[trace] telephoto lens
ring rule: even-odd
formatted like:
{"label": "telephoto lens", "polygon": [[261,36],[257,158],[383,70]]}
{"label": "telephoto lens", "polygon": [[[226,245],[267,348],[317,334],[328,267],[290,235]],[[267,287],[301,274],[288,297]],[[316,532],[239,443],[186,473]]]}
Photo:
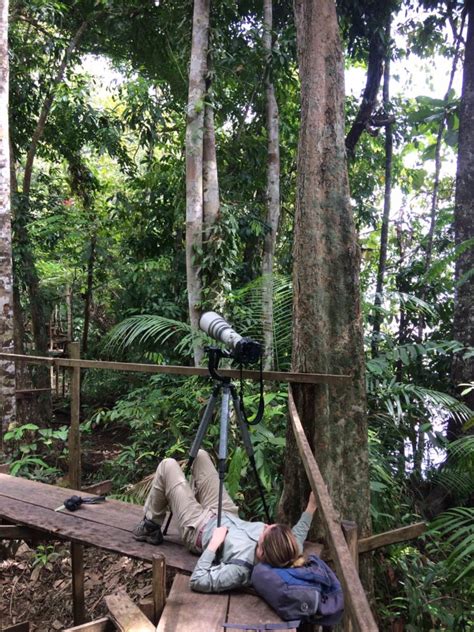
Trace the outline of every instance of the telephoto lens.
{"label": "telephoto lens", "polygon": [[238,334],[224,318],[215,312],[205,312],[200,319],[199,326],[206,334],[230,348],[234,359],[242,364],[247,364],[257,362],[262,354],[261,344],[250,338],[245,338]]}

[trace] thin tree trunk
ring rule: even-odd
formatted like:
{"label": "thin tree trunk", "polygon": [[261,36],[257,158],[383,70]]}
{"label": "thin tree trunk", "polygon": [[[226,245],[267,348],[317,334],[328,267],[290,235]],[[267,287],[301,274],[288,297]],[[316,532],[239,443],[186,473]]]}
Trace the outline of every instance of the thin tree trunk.
{"label": "thin tree trunk", "polygon": [[425,270],[429,271],[432,260],[434,231],[435,231],[439,191],[441,168],[441,154],[442,138],[446,122],[446,110],[450,97],[460,51],[460,47],[466,14],[463,13],[460,29],[456,41],[456,46],[452,64],[448,86],[444,97],[445,111],[438,128],[435,152],[435,170],[432,194],[430,208],[430,226],[427,238],[427,243],[425,263]]}
{"label": "thin tree trunk", "polygon": [[[186,137],[186,262],[188,301],[190,322],[193,332],[198,331],[202,294],[199,259],[202,252],[203,212],[203,147],[205,96],[205,83],[207,64],[210,0],[195,0],[194,5],[191,57],[190,65]],[[199,365],[204,351],[195,336],[193,345],[195,365]]]}
{"label": "thin tree trunk", "polygon": [[[298,152],[298,171],[294,247],[294,310],[292,367],[294,371],[350,374],[353,378],[343,386],[313,385],[295,385],[294,392],[296,405],[336,508],[344,519],[356,521],[361,535],[371,533],[363,334],[360,307],[359,269],[360,256],[350,202],[344,139],[344,71],[335,3],[331,0],[295,0],[295,11],[299,68],[301,83],[301,123]],[[302,464],[296,456],[285,460],[285,484],[280,510],[286,518],[295,519],[307,498],[309,488]],[[290,429],[287,433],[287,454],[298,454],[294,438]],[[360,569],[367,586],[371,588],[370,561]]]}
{"label": "thin tree trunk", "polygon": [[[13,352],[14,329],[13,316],[12,257],[12,241],[10,199],[10,159],[9,136],[9,68],[8,45],[8,0],[0,0],[0,308],[1,312],[0,327],[0,345],[2,352]],[[15,363],[1,360],[0,367],[1,409],[2,421],[0,425],[0,440],[3,436],[3,431],[15,418],[16,413],[15,390]]]}
{"label": "thin tree trunk", "polygon": [[71,55],[81,38],[87,26],[88,22],[84,21],[79,28],[70,42],[59,66],[50,90],[43,104],[26,158],[22,188],[22,200],[16,205],[15,214],[16,243],[17,241],[21,254],[22,276],[28,291],[33,333],[36,351],[40,354],[46,354],[48,349],[47,320],[45,309],[45,303],[41,289],[27,226],[28,220],[29,199],[34,161],[39,141],[43,136],[46,124],[53,102],[55,94],[55,89],[63,79],[66,67]]}
{"label": "thin tree trunk", "polygon": [[[384,206],[381,230],[379,260],[377,274],[376,290],[374,304],[374,315],[371,345],[372,356],[376,357],[378,353],[380,338],[380,330],[382,321],[381,308],[383,300],[383,290],[387,256],[388,234],[391,204],[392,182],[392,168],[393,144],[392,123],[389,122],[385,127],[385,177]],[[385,116],[388,120],[390,100],[389,90],[390,80],[390,50],[388,42],[390,41],[390,29],[391,19],[390,17],[386,30],[387,51],[385,59],[383,94],[383,104]]]}
{"label": "thin tree trunk", "polygon": [[345,140],[347,150],[349,158],[353,157],[356,145],[360,137],[369,125],[371,116],[376,104],[384,66],[384,58],[386,55],[386,47],[379,31],[375,30],[369,42],[369,50],[366,83],[358,113]]}
{"label": "thin tree trunk", "polygon": [[84,319],[82,343],[82,351],[84,355],[87,352],[88,346],[88,340],[90,320],[93,291],[94,270],[96,257],[97,235],[93,234],[91,237],[90,246],[90,250],[87,267],[87,279],[86,290],[84,298]]}
{"label": "thin tree trunk", "polygon": [[38,144],[43,136],[45,127],[53,102],[56,88],[63,80],[65,71],[71,55],[75,49],[79,42],[88,25],[87,21],[84,21],[79,28],[69,43],[55,77],[52,82],[50,90],[44,101],[26,158],[23,182],[23,195],[28,199],[30,191],[33,166]]}
{"label": "thin tree trunk", "polygon": [[[465,4],[468,16],[468,27],[466,40],[460,115],[459,142],[455,199],[454,223],[455,243],[457,247],[466,242],[474,239],[474,62],[474,0],[467,0]],[[474,250],[472,246],[457,256],[455,267],[455,295],[453,329],[453,338],[467,346],[474,347],[474,276],[472,272],[474,265]],[[462,388],[459,384],[472,382],[474,373],[474,357],[467,359],[460,353],[455,356],[452,366],[452,379],[454,388],[459,392]],[[453,419],[449,424],[448,432],[452,439],[462,430]],[[474,410],[474,393],[472,389],[463,399]]]}
{"label": "thin tree trunk", "polygon": [[267,212],[262,267],[262,275],[263,279],[262,292],[263,327],[264,343],[264,369],[270,371],[273,367],[274,351],[273,344],[273,265],[280,211],[280,164],[279,141],[279,114],[272,77],[272,30],[273,26],[272,11],[272,0],[264,0],[264,48],[266,56],[266,77],[265,82],[266,104],[266,119],[268,140],[267,145]]}

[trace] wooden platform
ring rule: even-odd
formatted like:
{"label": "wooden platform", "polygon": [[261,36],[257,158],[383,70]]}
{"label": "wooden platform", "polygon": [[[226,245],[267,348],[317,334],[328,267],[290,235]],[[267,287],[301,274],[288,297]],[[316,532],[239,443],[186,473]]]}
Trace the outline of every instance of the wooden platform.
{"label": "wooden platform", "polygon": [[135,541],[132,536],[132,529],[143,517],[143,507],[111,499],[96,505],[84,505],[74,512],[63,510],[59,512],[55,511],[66,499],[73,495],[91,496],[87,493],[40,483],[0,473],[0,518],[14,524],[21,524],[64,540],[86,544],[131,557],[151,562],[157,550],[164,555],[168,566],[180,570],[192,572],[198,558],[190,553],[181,545],[177,532],[171,528],[163,544],[158,547],[145,543]]}
{"label": "wooden platform", "polygon": [[[234,591],[230,593],[197,595],[189,589],[189,577],[178,574],[175,578],[164,610],[157,628],[157,632],[224,632],[223,624],[250,625],[249,630],[262,629],[265,624],[282,624],[282,621],[265,602],[255,595]],[[295,632],[295,628],[286,628],[291,632]],[[231,626],[228,630],[232,632]]]}

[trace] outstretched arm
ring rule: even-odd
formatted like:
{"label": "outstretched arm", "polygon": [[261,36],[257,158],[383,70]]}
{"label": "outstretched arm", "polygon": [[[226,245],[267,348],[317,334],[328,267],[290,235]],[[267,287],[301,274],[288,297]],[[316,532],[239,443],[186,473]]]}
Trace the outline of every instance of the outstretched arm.
{"label": "outstretched arm", "polygon": [[313,516],[317,508],[316,500],[312,491],[308,500],[307,505],[299,520],[292,530],[301,548],[301,552],[303,549],[304,541],[306,540],[309,529],[310,528]]}

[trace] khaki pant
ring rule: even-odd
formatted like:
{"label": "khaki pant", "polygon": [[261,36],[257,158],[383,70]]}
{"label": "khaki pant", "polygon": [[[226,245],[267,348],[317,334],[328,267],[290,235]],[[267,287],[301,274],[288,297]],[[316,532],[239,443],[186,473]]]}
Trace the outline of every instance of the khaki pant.
{"label": "khaki pant", "polygon": [[[213,515],[217,515],[218,505],[219,479],[218,474],[208,454],[200,449],[192,465],[192,473],[191,484],[187,481],[181,468],[175,459],[168,458],[161,461],[157,468],[153,481],[152,487],[146,500],[144,508],[146,518],[162,526],[167,510],[171,510],[178,524],[180,535],[184,543],[191,551],[200,552],[196,547],[196,538],[200,529]],[[222,511],[231,513],[238,514],[238,509],[224,488],[223,492]]]}

